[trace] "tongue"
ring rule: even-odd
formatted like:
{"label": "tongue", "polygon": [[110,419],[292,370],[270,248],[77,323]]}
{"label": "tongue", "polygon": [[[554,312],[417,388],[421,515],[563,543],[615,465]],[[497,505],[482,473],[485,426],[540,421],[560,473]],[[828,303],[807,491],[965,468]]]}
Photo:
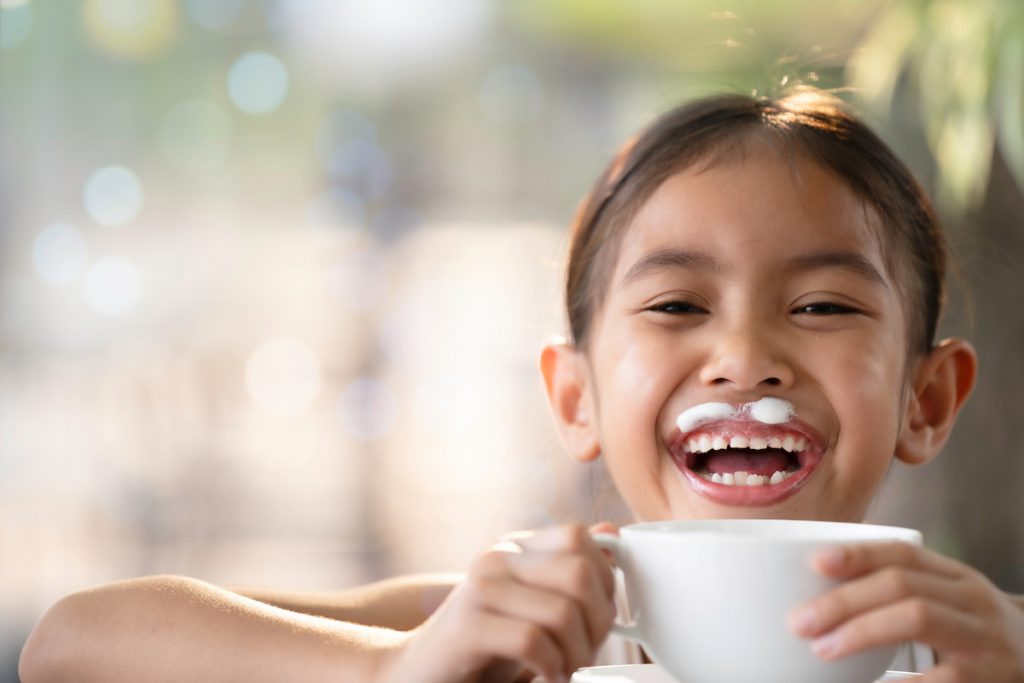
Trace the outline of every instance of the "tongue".
{"label": "tongue", "polygon": [[709,454],[705,462],[704,468],[710,473],[733,473],[739,471],[767,476],[771,476],[775,471],[785,471],[790,467],[790,455],[783,451],[767,450],[754,454],[749,452],[725,450]]}

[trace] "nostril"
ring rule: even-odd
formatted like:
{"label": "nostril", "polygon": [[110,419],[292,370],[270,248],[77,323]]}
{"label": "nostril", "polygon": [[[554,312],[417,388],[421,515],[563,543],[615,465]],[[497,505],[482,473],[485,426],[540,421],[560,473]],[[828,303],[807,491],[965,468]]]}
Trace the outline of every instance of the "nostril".
{"label": "nostril", "polygon": [[[765,384],[771,386],[780,386],[782,383],[781,379],[776,377],[768,377],[761,381],[760,384]],[[733,382],[730,379],[725,377],[719,377],[712,380],[711,384],[716,385],[729,384]]]}

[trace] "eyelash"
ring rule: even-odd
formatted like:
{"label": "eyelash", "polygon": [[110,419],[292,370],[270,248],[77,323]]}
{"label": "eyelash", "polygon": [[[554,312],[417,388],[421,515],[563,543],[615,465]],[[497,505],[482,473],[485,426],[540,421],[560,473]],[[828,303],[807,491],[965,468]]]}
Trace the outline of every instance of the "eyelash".
{"label": "eyelash", "polygon": [[[832,302],[824,302],[815,302],[803,305],[793,310],[793,314],[805,314],[818,316],[841,315],[853,315],[861,312],[852,307]],[[667,301],[647,308],[648,311],[671,315],[704,314],[709,313],[704,309],[686,301]]]}
{"label": "eyelash", "polygon": [[[815,302],[798,307],[792,313],[803,313],[820,316],[833,315],[850,315],[860,313],[860,311],[852,307],[832,302]],[[811,309],[819,309],[817,310],[809,310]]]}
{"label": "eyelash", "polygon": [[671,315],[698,314],[705,314],[707,311],[689,302],[681,301],[667,301],[652,306],[645,310],[659,313],[663,313]]}

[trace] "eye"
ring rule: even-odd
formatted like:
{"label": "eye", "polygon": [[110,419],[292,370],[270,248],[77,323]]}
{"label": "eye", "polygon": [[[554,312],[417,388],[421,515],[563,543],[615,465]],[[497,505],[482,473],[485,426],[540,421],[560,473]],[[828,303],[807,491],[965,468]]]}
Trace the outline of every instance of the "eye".
{"label": "eye", "polygon": [[818,316],[841,315],[850,315],[862,312],[852,307],[832,302],[815,302],[800,306],[792,311],[795,314],[808,314]]}
{"label": "eye", "polygon": [[690,302],[677,300],[672,300],[658,303],[647,308],[644,310],[660,313],[664,313],[672,315],[699,314],[706,314],[708,311]]}

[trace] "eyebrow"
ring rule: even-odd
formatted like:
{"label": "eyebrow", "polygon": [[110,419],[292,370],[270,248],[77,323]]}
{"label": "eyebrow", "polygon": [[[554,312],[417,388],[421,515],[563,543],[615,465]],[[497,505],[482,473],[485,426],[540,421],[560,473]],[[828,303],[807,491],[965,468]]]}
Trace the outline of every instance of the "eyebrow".
{"label": "eyebrow", "polygon": [[820,251],[798,256],[790,260],[783,270],[790,272],[802,272],[826,268],[842,268],[882,286],[888,290],[889,286],[882,274],[867,257],[859,253],[850,251]]}
{"label": "eyebrow", "polygon": [[722,269],[718,260],[706,253],[674,249],[660,249],[647,253],[631,267],[623,277],[622,283],[626,284],[653,271],[680,268],[710,272],[716,272]]}
{"label": "eyebrow", "polygon": [[[888,282],[870,260],[861,254],[851,251],[821,251],[797,256],[787,261],[782,270],[788,273],[803,272],[828,268],[842,268],[888,289]],[[708,272],[718,272],[722,270],[721,262],[712,256],[703,252],[674,249],[659,249],[646,254],[632,266],[623,277],[622,284],[626,284],[652,272],[678,268]]]}

